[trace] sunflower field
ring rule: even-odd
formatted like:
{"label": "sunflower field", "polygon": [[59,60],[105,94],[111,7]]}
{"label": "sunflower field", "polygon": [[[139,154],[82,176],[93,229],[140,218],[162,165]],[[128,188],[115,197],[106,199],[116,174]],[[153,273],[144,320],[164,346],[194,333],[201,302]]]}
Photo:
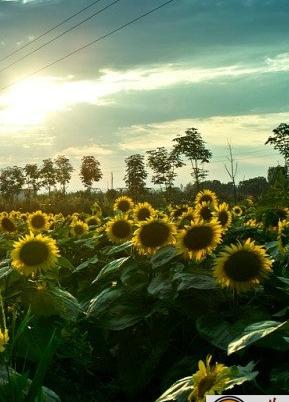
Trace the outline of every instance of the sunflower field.
{"label": "sunflower field", "polygon": [[76,212],[67,216],[36,211],[32,213],[13,211],[0,213],[0,355],[1,363],[0,402],[115,402],[204,402],[208,394],[289,394],[289,210],[282,208],[268,208],[259,213],[252,198],[234,206],[219,201],[216,194],[203,189],[190,204],[170,205],[159,211],[147,202],[137,203],[125,195],[114,200],[113,213],[107,216],[98,203],[91,205],[91,215]]}

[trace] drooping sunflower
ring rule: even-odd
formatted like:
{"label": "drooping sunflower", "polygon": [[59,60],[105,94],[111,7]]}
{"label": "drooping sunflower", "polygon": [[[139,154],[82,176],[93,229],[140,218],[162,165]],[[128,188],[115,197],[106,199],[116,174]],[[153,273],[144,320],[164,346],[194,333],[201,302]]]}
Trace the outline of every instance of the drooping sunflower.
{"label": "drooping sunflower", "polygon": [[194,259],[198,261],[202,260],[206,255],[212,253],[213,251],[218,245],[222,240],[222,229],[220,225],[215,219],[210,222],[205,222],[201,220],[196,220],[179,232],[177,239],[177,248],[183,253],[185,257],[190,259]]}
{"label": "drooping sunflower", "polygon": [[207,202],[203,202],[201,203],[196,205],[195,209],[195,213],[196,219],[207,221],[210,221],[213,217],[213,213],[212,204],[211,204]]}
{"label": "drooping sunflower", "polygon": [[146,220],[155,214],[156,211],[155,210],[148,202],[143,202],[145,203],[139,203],[134,207],[133,212],[134,217],[136,221],[142,221]]}
{"label": "drooping sunflower", "polygon": [[250,239],[248,239],[244,242],[230,245],[225,247],[224,251],[217,257],[214,265],[213,274],[217,281],[222,287],[234,289],[238,292],[245,292],[258,286],[263,280],[267,278],[271,271],[272,262],[264,247],[257,245]]}
{"label": "drooping sunflower", "polygon": [[89,226],[88,228],[88,224],[80,220],[73,219],[73,220],[70,226],[72,235],[75,236],[80,236],[87,232],[88,232]]}
{"label": "drooping sunflower", "polygon": [[243,212],[242,208],[239,206],[237,205],[232,208],[233,215],[238,217],[242,216]]}
{"label": "drooping sunflower", "polygon": [[92,216],[90,216],[86,218],[86,222],[89,227],[93,226],[97,226],[100,225],[100,218],[98,216],[94,215]]}
{"label": "drooping sunflower", "polygon": [[133,223],[132,221],[128,219],[127,215],[123,214],[119,214],[108,222],[105,229],[107,236],[111,242],[116,243],[122,243],[130,239],[132,235],[133,231]]}
{"label": "drooping sunflower", "polygon": [[151,255],[155,253],[158,249],[166,245],[173,244],[175,243],[175,239],[176,231],[175,225],[166,218],[161,218],[154,216],[147,220],[139,223],[137,229],[134,233],[132,240],[132,242],[139,254],[146,255]]}
{"label": "drooping sunflower", "polygon": [[116,211],[121,211],[122,213],[126,213],[132,209],[134,205],[134,204],[131,198],[126,196],[121,196],[117,198],[114,203],[113,208]]}
{"label": "drooping sunflower", "polygon": [[198,192],[195,198],[195,205],[202,204],[202,202],[205,202],[214,206],[218,204],[218,199],[216,195],[213,191],[206,189],[203,190]]}
{"label": "drooping sunflower", "polygon": [[212,214],[218,221],[224,230],[225,230],[231,225],[232,219],[232,215],[230,211],[229,212],[229,207],[227,203],[223,203],[215,207],[215,209],[213,213]]}
{"label": "drooping sunflower", "polygon": [[34,235],[31,231],[30,235],[27,235],[14,243],[13,251],[11,251],[12,267],[21,273],[27,276],[40,271],[46,271],[54,267],[59,256],[59,251],[55,240],[47,236],[40,234]]}
{"label": "drooping sunflower", "polygon": [[29,229],[34,232],[39,232],[47,230],[49,226],[49,219],[47,215],[41,211],[36,211],[28,216],[27,222],[28,226]]}
{"label": "drooping sunflower", "polygon": [[16,225],[12,219],[10,218],[5,214],[1,214],[0,217],[0,228],[2,232],[11,233],[12,233],[18,230],[17,229]]}
{"label": "drooping sunflower", "polygon": [[198,371],[193,375],[192,380],[194,389],[188,399],[191,402],[205,402],[207,395],[211,395],[220,394],[225,390],[228,384],[231,379],[231,369],[224,365],[219,363],[211,364],[212,356],[208,355],[205,362],[200,360],[198,364]]}

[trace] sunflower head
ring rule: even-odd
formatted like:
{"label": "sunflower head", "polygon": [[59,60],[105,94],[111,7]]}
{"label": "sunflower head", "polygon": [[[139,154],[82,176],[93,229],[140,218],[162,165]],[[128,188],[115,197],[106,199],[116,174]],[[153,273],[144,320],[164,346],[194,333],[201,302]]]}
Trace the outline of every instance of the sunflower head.
{"label": "sunflower head", "polygon": [[134,204],[131,198],[126,196],[120,196],[115,200],[113,208],[116,211],[121,211],[122,213],[126,213],[130,211],[133,208]]}
{"label": "sunflower head", "polygon": [[195,213],[193,208],[189,207],[186,212],[185,212],[181,215],[179,219],[178,224],[179,227],[183,227],[191,223],[191,221],[194,221],[195,217]]}
{"label": "sunflower head", "polygon": [[70,226],[72,235],[76,237],[79,236],[80,236],[88,232],[88,224],[81,221],[82,220],[76,220],[74,218]]}
{"label": "sunflower head", "polygon": [[195,205],[202,204],[202,202],[205,202],[214,206],[218,204],[218,200],[216,195],[213,191],[206,189],[203,190],[198,192],[195,199]]}
{"label": "sunflower head", "polygon": [[183,213],[187,212],[189,207],[187,204],[182,204],[180,205],[179,205],[172,207],[169,208],[170,212],[170,216],[173,220],[177,220],[181,217]]}
{"label": "sunflower head", "polygon": [[256,221],[258,220],[255,219],[251,219],[247,220],[244,224],[245,224],[245,226],[252,228],[260,228],[262,227],[262,223]]}
{"label": "sunflower head", "polygon": [[28,276],[39,271],[44,272],[54,267],[59,256],[59,251],[55,240],[41,234],[34,235],[31,231],[31,234],[26,236],[15,242],[11,253],[12,267],[26,276]]}
{"label": "sunflower head", "polygon": [[250,239],[248,239],[244,242],[230,245],[225,247],[224,251],[216,258],[214,266],[213,274],[217,281],[222,287],[234,289],[238,292],[244,292],[256,287],[265,279],[267,278],[271,271],[272,262],[263,247],[255,244],[255,242]]}
{"label": "sunflower head", "polygon": [[202,260],[206,255],[212,253],[212,252],[222,240],[222,228],[216,220],[212,220],[211,222],[207,222],[196,220],[179,232],[177,240],[177,248],[183,253],[185,257],[190,259],[194,259],[198,261]]}
{"label": "sunflower head", "polygon": [[151,255],[155,253],[158,249],[166,245],[173,244],[175,243],[176,228],[175,228],[174,224],[170,222],[168,218],[161,218],[154,216],[147,220],[139,223],[138,227],[134,234],[132,241],[139,254],[147,255]]}
{"label": "sunflower head", "polygon": [[0,228],[2,232],[11,233],[16,232],[17,230],[17,228],[13,220],[6,215],[5,214],[1,214],[0,221]]}
{"label": "sunflower head", "polygon": [[212,356],[208,355],[205,361],[199,361],[198,367],[198,371],[193,375],[192,380],[194,389],[192,393],[189,397],[189,402],[205,402],[207,395],[211,395],[220,394],[227,388],[228,383],[231,379],[231,369],[222,364],[216,363],[213,365],[211,362]]}
{"label": "sunflower head", "polygon": [[228,204],[224,203],[221,204],[215,207],[215,209],[212,215],[215,217],[222,227],[224,231],[225,230],[231,225],[232,219],[232,215],[230,211],[229,212],[229,208]]}
{"label": "sunflower head", "polygon": [[23,213],[20,215],[20,219],[25,222],[27,221],[28,217],[28,213]]}
{"label": "sunflower head", "polygon": [[133,213],[135,220],[139,222],[142,221],[146,220],[155,214],[155,210],[154,209],[148,202],[143,202],[145,203],[139,203],[134,207],[133,212]]}
{"label": "sunflower head", "polygon": [[88,216],[90,217],[86,218],[86,222],[89,227],[94,226],[99,226],[100,224],[100,218],[96,215],[92,215],[94,216]]}
{"label": "sunflower head", "polygon": [[128,219],[127,215],[123,214],[119,214],[110,220],[107,224],[105,229],[107,236],[111,242],[116,243],[122,243],[129,240],[131,238],[133,230],[133,223],[132,221]]}
{"label": "sunflower head", "polygon": [[212,204],[211,204],[207,202],[204,202],[197,204],[195,208],[195,213],[196,219],[207,221],[209,222],[213,217],[213,211]]}
{"label": "sunflower head", "polygon": [[37,211],[29,215],[27,222],[28,223],[28,227],[31,231],[35,232],[39,232],[47,230],[49,226],[49,220],[47,214],[46,214],[41,211]]}
{"label": "sunflower head", "polygon": [[238,205],[237,205],[232,208],[232,212],[234,216],[238,217],[242,216],[243,212],[242,208]]}
{"label": "sunflower head", "polygon": [[278,247],[280,252],[283,253],[288,249],[288,243],[289,227],[289,223],[287,220],[283,220],[278,222],[278,236],[277,234]]}

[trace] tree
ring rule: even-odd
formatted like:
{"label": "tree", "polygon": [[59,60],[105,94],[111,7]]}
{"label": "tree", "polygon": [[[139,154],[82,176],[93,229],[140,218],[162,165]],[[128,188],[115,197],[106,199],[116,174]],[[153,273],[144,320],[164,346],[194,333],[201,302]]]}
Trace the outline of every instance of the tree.
{"label": "tree", "polygon": [[59,155],[54,161],[55,165],[55,170],[56,182],[60,184],[62,187],[62,191],[64,195],[66,192],[66,185],[71,179],[71,173],[72,173],[74,169],[69,161],[69,159],[63,155]]}
{"label": "tree", "polygon": [[20,167],[14,166],[12,167],[8,167],[1,170],[0,179],[0,190],[3,196],[6,200],[13,201],[14,197],[14,196],[19,194],[25,182],[25,178],[23,172],[23,171]]}
{"label": "tree", "polygon": [[278,127],[273,130],[274,135],[269,137],[265,143],[265,145],[269,144],[273,145],[274,149],[276,150],[284,157],[285,161],[285,165],[288,165],[289,159],[289,125],[285,123],[281,123]]}
{"label": "tree", "polygon": [[90,193],[93,182],[98,182],[102,177],[103,176],[100,168],[100,162],[96,160],[94,156],[83,156],[81,165],[80,176],[82,182]]}
{"label": "tree", "polygon": [[51,191],[51,187],[56,185],[56,171],[53,162],[51,158],[49,158],[43,160],[43,164],[41,169],[40,171],[41,183],[47,190],[50,197]]}
{"label": "tree", "polygon": [[240,181],[238,188],[239,193],[243,195],[244,196],[252,196],[256,198],[258,198],[266,191],[267,191],[269,186],[267,181],[265,177],[259,176],[257,177],[251,178],[247,180]]}
{"label": "tree", "polygon": [[145,180],[148,175],[145,169],[144,160],[144,156],[139,154],[135,154],[130,156],[125,159],[126,167],[126,173],[124,179],[129,192],[137,199],[138,194],[143,194],[145,191],[145,184],[146,186]]}
{"label": "tree", "polygon": [[227,145],[229,153],[229,155],[227,158],[229,162],[229,168],[228,168],[225,163],[225,168],[230,178],[233,185],[234,203],[236,206],[237,200],[236,180],[236,177],[238,169],[238,164],[234,162],[232,147],[229,141],[227,141]]}
{"label": "tree", "polygon": [[202,180],[207,176],[207,172],[201,167],[200,168],[200,163],[208,163],[212,156],[212,153],[205,147],[205,143],[200,134],[196,128],[190,128],[185,131],[185,136],[178,135],[177,138],[173,139],[175,143],[173,152],[177,157],[181,157],[182,155],[190,161],[192,169],[192,176],[195,181],[197,189],[199,189],[201,180]]}
{"label": "tree", "polygon": [[163,186],[164,184],[167,194],[173,186],[176,175],[175,169],[182,166],[184,164],[180,160],[178,155],[174,152],[170,152],[164,147],[159,147],[155,150],[147,151],[148,157],[148,166],[153,170],[152,182],[157,185]]}
{"label": "tree", "polygon": [[24,168],[25,178],[26,183],[29,190],[33,190],[33,195],[36,196],[38,191],[41,186],[40,181],[40,171],[37,165],[38,164],[26,164]]}

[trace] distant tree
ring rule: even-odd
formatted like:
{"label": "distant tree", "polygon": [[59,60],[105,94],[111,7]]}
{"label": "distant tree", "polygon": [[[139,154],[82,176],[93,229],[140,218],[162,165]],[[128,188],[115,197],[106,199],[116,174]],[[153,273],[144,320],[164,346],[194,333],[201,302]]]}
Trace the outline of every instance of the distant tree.
{"label": "distant tree", "polygon": [[84,156],[83,155],[81,164],[80,177],[82,182],[88,191],[89,191],[90,193],[93,182],[98,182],[102,177],[103,176],[100,168],[100,162],[96,160],[94,156]]}
{"label": "distant tree", "polygon": [[37,195],[37,191],[39,190],[41,186],[40,179],[40,171],[37,165],[38,164],[26,164],[23,169],[25,174],[25,181],[28,188],[28,190],[32,190],[33,191],[33,195],[35,196]]}
{"label": "distant tree", "polygon": [[288,178],[288,170],[287,166],[283,166],[277,165],[279,166],[269,167],[267,176],[268,182],[270,186],[274,186],[277,181],[279,183],[283,181],[286,183]]}
{"label": "distant tree", "polygon": [[25,182],[25,178],[23,172],[23,171],[20,167],[14,166],[12,167],[8,167],[1,170],[0,177],[0,191],[5,199],[11,201],[13,201],[14,197],[19,194]]}
{"label": "distant tree", "polygon": [[252,196],[256,198],[259,198],[264,192],[268,190],[269,186],[269,185],[265,177],[259,176],[257,177],[251,178],[247,180],[240,181],[238,188],[239,193],[243,195],[244,196]]}
{"label": "distant tree", "polygon": [[47,189],[49,196],[51,195],[51,187],[55,186],[56,184],[56,171],[54,165],[54,164],[51,158],[49,158],[43,160],[43,164],[40,170],[41,183],[43,187]]}
{"label": "distant tree", "polygon": [[175,169],[182,166],[184,164],[180,160],[179,155],[173,152],[169,152],[165,147],[159,147],[154,150],[147,151],[148,157],[148,166],[153,170],[152,182],[156,185],[165,186],[165,190],[168,195],[173,187],[174,181],[177,175]]}
{"label": "distant tree", "polygon": [[136,200],[139,195],[144,193],[146,184],[145,180],[148,175],[145,169],[144,156],[139,154],[135,154],[130,156],[125,159],[126,167],[126,172],[124,180],[128,189],[129,193],[133,195]]}
{"label": "distant tree", "polygon": [[192,170],[192,176],[196,184],[197,189],[199,189],[201,181],[207,176],[207,172],[199,165],[201,164],[208,163],[212,156],[212,153],[205,147],[205,143],[201,135],[196,128],[188,128],[183,136],[179,135],[173,140],[175,143],[173,153],[178,157],[184,156],[186,158],[190,161]]}
{"label": "distant tree", "polygon": [[66,193],[66,185],[70,182],[71,178],[71,173],[72,173],[74,169],[69,161],[69,159],[63,155],[59,155],[55,160],[54,162],[55,166],[55,170],[56,182],[59,183],[62,188],[63,195],[64,194]]}
{"label": "distant tree", "polygon": [[278,151],[284,158],[285,160],[285,164],[288,165],[289,159],[289,125],[285,123],[281,123],[278,127],[273,130],[274,135],[269,137],[265,143],[266,144],[264,145],[269,144],[273,145],[274,149]]}
{"label": "distant tree", "polygon": [[238,170],[238,165],[234,160],[232,148],[231,144],[227,139],[227,147],[229,155],[227,158],[227,159],[229,163],[229,168],[225,163],[225,168],[231,180],[233,187],[234,204],[236,205],[237,201],[237,194],[236,177]]}

